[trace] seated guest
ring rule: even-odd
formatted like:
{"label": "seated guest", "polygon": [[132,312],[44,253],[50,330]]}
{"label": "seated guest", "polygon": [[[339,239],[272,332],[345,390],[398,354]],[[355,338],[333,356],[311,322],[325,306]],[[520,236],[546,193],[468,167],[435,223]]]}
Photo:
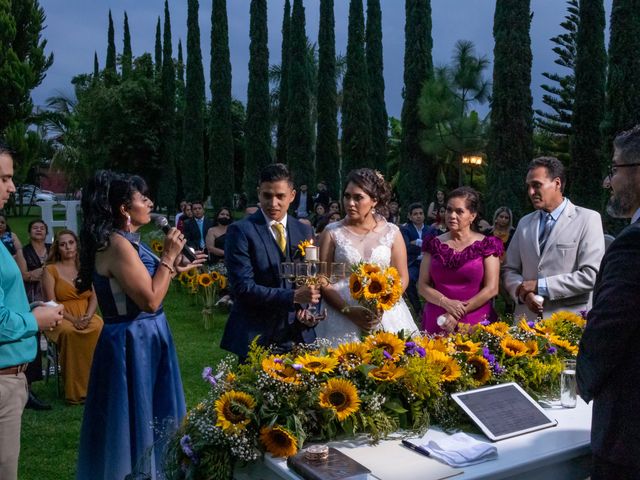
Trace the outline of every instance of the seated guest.
{"label": "seated guest", "polygon": [[318,224],[325,215],[326,213],[326,209],[324,205],[320,203],[317,203],[314,207],[314,213],[312,217],[311,218],[311,222],[314,229],[315,230],[317,230],[318,226]]}
{"label": "seated guest", "polygon": [[11,255],[15,257],[17,253],[22,247],[21,243],[16,234],[12,232],[8,224],[5,216],[0,214],[0,240],[4,245],[7,249]]}
{"label": "seated guest", "polygon": [[[44,220],[33,220],[28,224],[29,243],[22,248],[17,254],[16,259],[21,271],[28,302],[46,301],[42,291],[42,285],[43,265],[48,256],[51,244],[44,243],[49,230]],[[50,410],[51,406],[41,401],[30,388],[33,382],[42,380],[42,361],[39,349],[38,350],[35,359],[30,363],[25,373],[29,387],[29,397],[26,408],[37,410]],[[40,345],[40,334],[38,332],[37,345]]]}
{"label": "seated guest", "polygon": [[184,230],[183,232],[187,241],[187,245],[196,250],[205,250],[206,245],[205,242],[206,236],[209,228],[213,226],[213,221],[210,219],[205,217],[204,205],[202,201],[194,201],[192,204],[192,209],[193,217],[185,222]]}
{"label": "seated guest", "polygon": [[[423,314],[422,328],[430,333],[453,332],[459,323],[476,324],[485,320],[493,321],[497,318],[490,301],[498,294],[498,287],[500,266],[499,257],[504,253],[504,248],[500,240],[492,236],[485,236],[472,230],[471,227],[477,215],[480,194],[468,187],[461,187],[448,194],[445,220],[449,231],[443,235],[430,237],[423,242],[423,256],[418,283],[418,291],[427,301]],[[438,326],[437,319],[444,314],[444,323]]]}
{"label": "seated guest", "polygon": [[88,290],[80,294],[74,285],[79,269],[78,239],[75,233],[70,230],[62,230],[57,233],[44,269],[42,283],[45,299],[55,301],[64,306],[63,321],[46,335],[58,345],[61,366],[64,379],[65,397],[69,404],[82,404],[86,397],[90,371],[95,347],[103,325],[102,317],[96,315],[97,301],[94,290]]}
{"label": "seated guest", "polygon": [[422,305],[418,294],[416,285],[419,277],[420,265],[423,257],[422,252],[423,239],[426,240],[429,236],[433,236],[438,234],[436,230],[426,225],[424,221],[425,217],[424,209],[422,204],[417,202],[409,205],[408,222],[400,228],[406,247],[409,276],[409,284],[406,290],[407,296],[413,308],[414,314],[419,315],[422,311]]}
{"label": "seated guest", "polygon": [[437,235],[441,235],[447,232],[447,227],[445,221],[445,217],[446,207],[439,207],[436,217],[435,222],[431,226],[435,231]]}
{"label": "seated guest", "polygon": [[217,213],[215,217],[216,224],[207,231],[206,238],[206,247],[209,254],[209,263],[213,264],[225,261],[224,260],[224,249],[227,227],[233,222],[231,211],[228,207],[222,207]]}
{"label": "seated guest", "polygon": [[317,226],[314,233],[318,234],[322,233],[327,226],[332,223],[339,222],[342,218],[340,214],[336,212],[332,212],[323,216],[317,223]]}
{"label": "seated guest", "polygon": [[334,200],[330,202],[328,206],[327,213],[337,213],[342,214],[340,201]]}
{"label": "seated guest", "polygon": [[183,212],[180,216],[176,222],[176,228],[182,232],[184,232],[184,226],[186,221],[192,218],[193,218],[192,207],[191,203],[186,203],[184,207]]}
{"label": "seated guest", "polygon": [[387,221],[394,224],[399,225],[401,221],[400,208],[398,202],[394,200],[389,202],[388,207],[389,212],[388,214]]}
{"label": "seated guest", "polygon": [[513,225],[513,217],[512,212],[508,207],[504,206],[498,208],[495,212],[493,218],[493,224],[487,233],[500,239],[503,243],[506,252],[515,231]]}

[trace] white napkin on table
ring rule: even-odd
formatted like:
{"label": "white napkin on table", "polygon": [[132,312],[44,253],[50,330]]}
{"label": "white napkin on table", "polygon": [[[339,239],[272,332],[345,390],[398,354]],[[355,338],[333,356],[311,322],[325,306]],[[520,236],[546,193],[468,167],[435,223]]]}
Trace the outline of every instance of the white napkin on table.
{"label": "white napkin on table", "polygon": [[460,432],[453,435],[437,440],[431,440],[427,443],[421,446],[429,452],[432,457],[453,467],[461,467],[475,464],[490,460],[496,459],[498,454],[496,446],[488,443],[479,441],[464,433]]}

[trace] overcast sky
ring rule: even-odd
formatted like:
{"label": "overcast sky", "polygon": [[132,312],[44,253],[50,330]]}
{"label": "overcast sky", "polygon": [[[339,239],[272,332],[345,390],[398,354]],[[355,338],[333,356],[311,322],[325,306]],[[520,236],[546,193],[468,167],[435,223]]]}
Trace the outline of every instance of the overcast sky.
{"label": "overcast sky", "polygon": [[[61,93],[71,94],[73,90],[70,81],[75,74],[93,72],[93,54],[97,51],[100,67],[104,67],[107,44],[108,12],[111,8],[114,21],[117,53],[122,52],[123,25],[124,11],[128,15],[134,56],[154,51],[155,31],[158,16],[163,16],[163,0],[40,0],[47,17],[44,36],[48,41],[48,51],[54,53],[54,62],[42,84],[33,93],[35,105],[43,105],[48,97]],[[441,65],[448,63],[457,39],[473,40],[477,53],[492,60],[493,52],[492,28],[495,0],[431,0],[433,15],[434,64]],[[566,14],[566,3],[562,0],[531,0],[531,7],[534,14],[531,30],[533,58],[532,87],[535,108],[543,108],[541,84],[545,81],[542,72],[561,69],[553,63],[556,58],[549,39],[561,32],[560,24]],[[389,115],[399,117],[402,104],[404,37],[404,0],[381,0],[383,23],[384,74],[386,85],[386,102]],[[249,0],[228,0],[231,60],[233,73],[232,94],[236,98],[246,102],[249,48]],[[268,19],[270,64],[280,63],[281,29],[284,0],[268,0]],[[169,0],[174,52],[176,58],[178,39],[182,39],[183,51],[186,56],[186,30],[187,0]],[[211,0],[200,0],[200,21],[202,53],[208,94]],[[349,0],[335,0],[336,38],[336,51],[346,53]],[[313,41],[317,40],[319,0],[305,0],[307,35]],[[605,0],[607,23],[609,18],[612,0]],[[493,64],[486,72],[490,79]]]}

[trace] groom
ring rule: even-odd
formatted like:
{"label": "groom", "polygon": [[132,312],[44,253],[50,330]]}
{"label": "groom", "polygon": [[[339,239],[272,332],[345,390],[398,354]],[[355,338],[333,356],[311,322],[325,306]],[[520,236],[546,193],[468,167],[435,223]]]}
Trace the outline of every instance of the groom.
{"label": "groom", "polygon": [[259,335],[258,344],[266,346],[275,346],[276,351],[289,351],[295,343],[312,342],[315,338],[315,331],[301,322],[298,318],[305,319],[304,312],[296,314],[303,304],[319,302],[320,294],[318,287],[302,286],[295,289],[280,277],[279,266],[281,262],[293,260],[300,242],[312,238],[312,229],[286,214],[295,196],[292,177],[287,167],[282,164],[270,164],[260,172],[258,195],[261,209],[244,219],[230,225],[227,230],[225,246],[225,262],[227,267],[230,286],[234,299],[233,307],[226,324],[220,347],[236,354],[242,362],[247,356],[249,344]]}

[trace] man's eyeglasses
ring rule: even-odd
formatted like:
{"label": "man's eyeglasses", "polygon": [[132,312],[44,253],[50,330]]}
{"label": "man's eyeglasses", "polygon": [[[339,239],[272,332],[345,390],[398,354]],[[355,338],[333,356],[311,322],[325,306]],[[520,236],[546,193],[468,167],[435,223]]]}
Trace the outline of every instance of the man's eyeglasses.
{"label": "man's eyeglasses", "polygon": [[628,164],[611,164],[609,167],[609,178],[611,178],[615,175],[618,168],[633,167],[635,167],[640,166],[640,163],[630,163]]}

